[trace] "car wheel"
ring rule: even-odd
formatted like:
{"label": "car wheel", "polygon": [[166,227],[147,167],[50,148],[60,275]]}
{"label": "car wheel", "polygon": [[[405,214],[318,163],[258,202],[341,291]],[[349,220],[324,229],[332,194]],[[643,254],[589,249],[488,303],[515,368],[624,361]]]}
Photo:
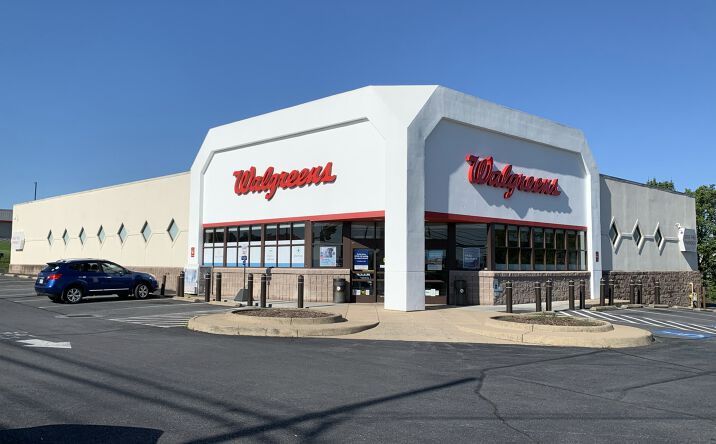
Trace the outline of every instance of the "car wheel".
{"label": "car wheel", "polygon": [[76,286],[73,286],[66,289],[63,296],[64,301],[71,304],[75,304],[81,301],[83,296],[83,292],[81,288]]}
{"label": "car wheel", "polygon": [[136,286],[134,290],[134,294],[136,299],[146,299],[149,295],[150,291],[148,285],[144,283],[141,283]]}

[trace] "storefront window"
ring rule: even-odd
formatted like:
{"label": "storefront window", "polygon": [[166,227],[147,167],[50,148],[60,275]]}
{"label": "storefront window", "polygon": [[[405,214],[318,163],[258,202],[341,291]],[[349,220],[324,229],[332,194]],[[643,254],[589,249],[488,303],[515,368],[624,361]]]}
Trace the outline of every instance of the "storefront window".
{"label": "storefront window", "polygon": [[224,248],[225,228],[218,228],[214,230],[213,257],[213,261],[212,265],[216,267],[224,266]]}
{"label": "storefront window", "polygon": [[321,222],[312,224],[312,240],[313,244],[312,267],[343,267],[343,253],[342,249],[343,231],[343,226],[342,222]]}
{"label": "storefront window", "polygon": [[544,237],[544,228],[535,227],[533,230],[534,261],[534,270],[541,271],[545,270],[545,260]]}
{"label": "storefront window", "polygon": [[226,254],[226,267],[233,267],[237,266],[239,262],[238,253],[238,242],[239,232],[238,227],[229,227],[227,231]]}
{"label": "storefront window", "polygon": [[447,240],[448,236],[448,231],[447,224],[439,223],[425,223],[425,240]]}
{"label": "storefront window", "polygon": [[505,225],[498,224],[494,226],[494,232],[495,240],[494,238],[495,250],[495,266],[496,270],[507,270],[507,230]]}
{"label": "storefront window", "polygon": [[456,236],[456,247],[455,251],[457,268],[465,270],[479,270],[485,268],[487,257],[487,224],[456,224],[455,228]]}

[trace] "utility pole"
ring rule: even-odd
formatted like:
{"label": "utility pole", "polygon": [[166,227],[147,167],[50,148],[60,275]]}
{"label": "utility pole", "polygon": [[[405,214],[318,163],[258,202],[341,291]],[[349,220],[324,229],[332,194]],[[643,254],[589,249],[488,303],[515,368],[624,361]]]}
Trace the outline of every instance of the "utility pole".
{"label": "utility pole", "polygon": [[36,180],[34,183],[34,200],[38,199],[37,198],[37,186],[38,182]]}

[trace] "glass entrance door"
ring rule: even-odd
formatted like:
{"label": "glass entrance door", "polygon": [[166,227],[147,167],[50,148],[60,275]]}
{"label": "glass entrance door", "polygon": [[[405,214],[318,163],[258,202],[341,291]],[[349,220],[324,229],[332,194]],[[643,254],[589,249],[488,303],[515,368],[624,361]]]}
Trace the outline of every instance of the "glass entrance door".
{"label": "glass entrance door", "polygon": [[351,285],[352,296],[356,302],[377,302],[375,279],[376,274],[375,259],[375,250],[364,246],[354,244],[352,250]]}
{"label": "glass entrance door", "polygon": [[350,234],[351,300],[357,302],[375,303],[384,301],[384,278],[385,274],[384,243],[384,225],[382,221],[360,221],[351,223]]}

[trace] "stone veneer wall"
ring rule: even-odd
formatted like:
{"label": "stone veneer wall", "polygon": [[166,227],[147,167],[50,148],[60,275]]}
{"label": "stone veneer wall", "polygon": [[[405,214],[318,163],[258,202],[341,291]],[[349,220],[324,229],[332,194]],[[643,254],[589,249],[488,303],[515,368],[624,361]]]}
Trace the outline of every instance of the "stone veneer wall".
{"label": "stone veneer wall", "polygon": [[[350,271],[346,269],[282,268],[272,268],[270,273],[271,277],[270,283],[267,287],[267,298],[271,300],[297,300],[297,289],[298,275],[304,275],[304,302],[333,302],[333,278],[344,278],[350,286]],[[243,268],[213,268],[212,279],[212,296],[215,292],[215,280],[217,271],[222,273],[222,299],[233,299],[243,286]],[[260,294],[260,274],[267,274],[267,268],[246,268],[247,280],[249,272],[254,275],[253,299],[258,301]]]}
{"label": "stone veneer wall", "polygon": [[699,295],[703,295],[702,279],[699,271],[661,272],[646,271],[642,272],[606,271],[602,275],[607,284],[614,284],[615,299],[628,300],[630,295],[630,284],[632,277],[636,283],[641,278],[643,291],[641,303],[650,304],[654,303],[654,293],[655,281],[658,280],[661,288],[660,301],[663,304],[686,306],[690,304],[689,295],[691,291],[690,282],[694,284],[695,290]]}
{"label": "stone veneer wall", "polygon": [[504,286],[507,281],[511,281],[513,285],[513,304],[534,303],[534,282],[540,282],[542,286],[542,302],[545,300],[545,284],[548,279],[553,280],[553,301],[568,300],[568,283],[570,279],[575,281],[575,299],[579,298],[579,279],[585,279],[586,298],[590,299],[589,282],[591,273],[584,271],[479,271],[479,294],[480,304],[487,305],[504,305]]}

